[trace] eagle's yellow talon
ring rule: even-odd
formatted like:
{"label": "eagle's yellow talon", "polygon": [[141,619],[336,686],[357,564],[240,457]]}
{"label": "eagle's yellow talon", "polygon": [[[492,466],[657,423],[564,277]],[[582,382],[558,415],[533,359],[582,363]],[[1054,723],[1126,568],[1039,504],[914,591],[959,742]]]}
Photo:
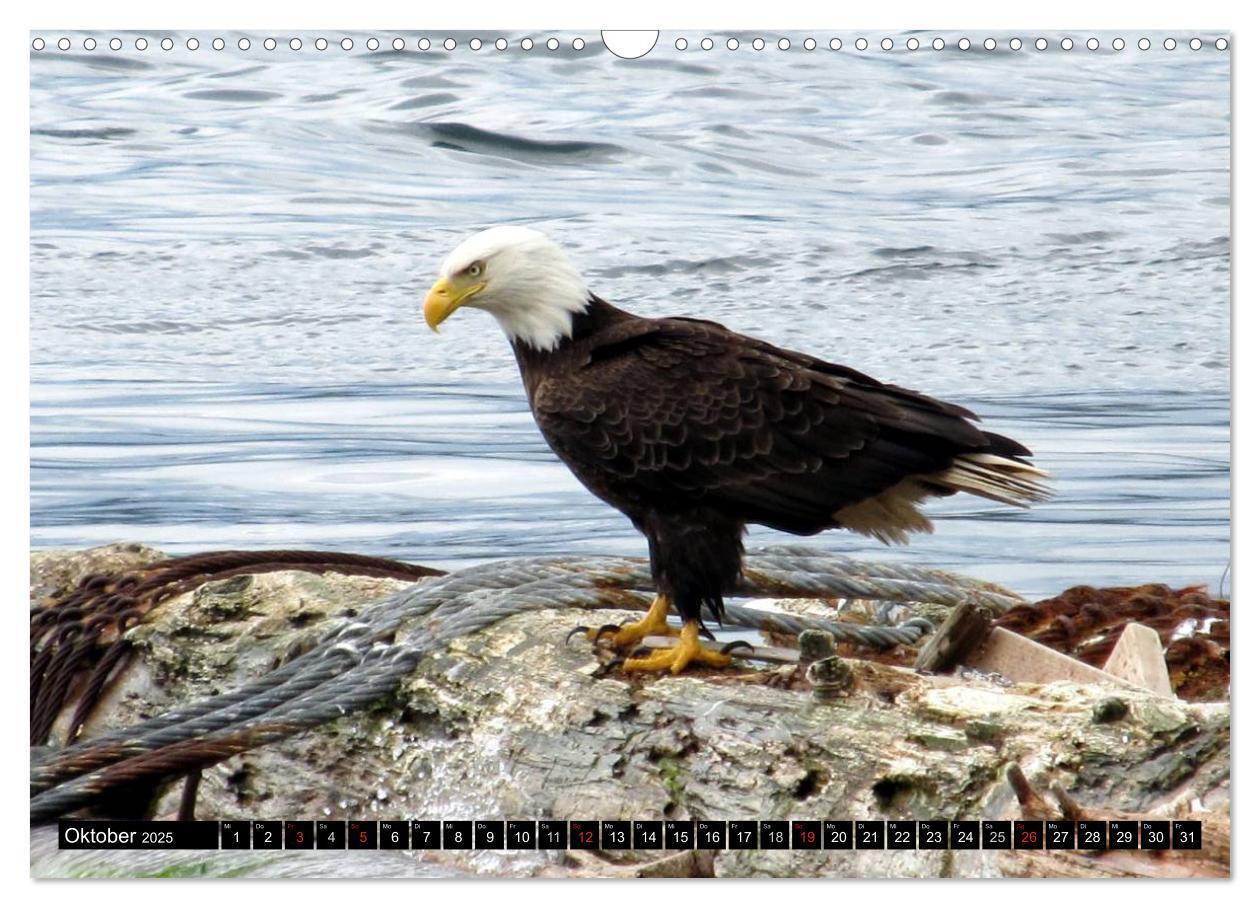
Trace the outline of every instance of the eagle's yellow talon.
{"label": "eagle's yellow talon", "polygon": [[732,660],[730,656],[704,649],[700,644],[699,623],[694,621],[686,621],[679,635],[679,643],[675,646],[654,651],[651,655],[641,658],[628,659],[620,666],[624,672],[643,671],[661,671],[667,669],[673,674],[677,674],[693,663],[697,663],[714,667],[725,667],[731,664]]}
{"label": "eagle's yellow talon", "polygon": [[587,631],[588,638],[595,642],[607,638],[615,648],[623,649],[633,645],[650,636],[679,636],[679,631],[668,624],[666,620],[670,601],[664,596],[657,594],[645,617],[640,621],[625,625],[610,634],[603,628]]}

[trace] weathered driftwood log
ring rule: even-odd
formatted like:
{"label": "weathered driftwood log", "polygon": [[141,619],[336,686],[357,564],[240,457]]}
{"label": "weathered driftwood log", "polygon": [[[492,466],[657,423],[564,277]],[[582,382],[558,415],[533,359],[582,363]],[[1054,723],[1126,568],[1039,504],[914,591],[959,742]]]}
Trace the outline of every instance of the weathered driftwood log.
{"label": "weathered driftwood log", "polygon": [[[327,858],[293,853],[61,853],[45,829],[33,831],[32,873],[37,876],[152,874],[304,875],[775,876],[1169,876],[1228,874],[1229,704],[1184,702],[1135,689],[1069,682],[1011,686],[973,675],[941,677],[865,660],[843,659],[847,682],[836,696],[816,698],[799,670],[791,666],[646,679],[603,676],[588,644],[563,644],[573,611],[521,613],[424,659],[392,697],[310,732],[229,759],[205,772],[195,805],[198,818],[484,819],[488,818],[961,819],[1034,817],[1080,809],[1095,817],[1182,816],[1204,819],[1211,838],[1204,852],[1145,853],[869,851],[581,852],[416,852]],[[82,737],[126,725],[257,677],[312,644],[324,623],[405,584],[394,580],[282,572],[209,583],[161,605],[146,623],[127,632],[140,652]],[[41,554],[33,559],[32,588],[45,591],[77,572],[103,569],[94,556]],[[176,781],[157,800],[155,816],[173,816],[182,788]]]}

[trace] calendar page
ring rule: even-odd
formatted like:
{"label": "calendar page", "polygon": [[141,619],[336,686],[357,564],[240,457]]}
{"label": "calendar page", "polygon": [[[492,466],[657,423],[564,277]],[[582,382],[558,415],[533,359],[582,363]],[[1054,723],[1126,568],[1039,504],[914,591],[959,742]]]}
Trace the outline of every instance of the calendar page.
{"label": "calendar page", "polygon": [[784,878],[1215,877],[1231,875],[1231,35],[1228,31],[1092,30],[291,31],[34,30],[29,36],[30,267],[31,865],[32,877]]}

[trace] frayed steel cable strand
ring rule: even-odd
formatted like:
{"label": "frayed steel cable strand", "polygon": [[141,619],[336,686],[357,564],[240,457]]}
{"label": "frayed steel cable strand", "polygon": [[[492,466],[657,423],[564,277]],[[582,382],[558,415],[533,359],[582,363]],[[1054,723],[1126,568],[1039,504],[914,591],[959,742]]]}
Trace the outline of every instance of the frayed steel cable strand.
{"label": "frayed steel cable strand", "polygon": [[[50,629],[49,639],[37,648],[41,656],[46,654],[46,658],[37,658],[38,670],[32,663],[31,692],[34,704],[45,701],[52,695],[50,691],[67,671],[74,672],[90,648],[101,638],[105,630],[116,623],[117,619],[113,614],[86,614],[81,617]],[[71,639],[75,640],[74,645],[69,644]]]}
{"label": "frayed steel cable strand", "polygon": [[[208,703],[212,701],[219,703],[230,703],[239,699],[245,688],[249,688],[252,694],[256,689],[265,691],[268,687],[274,687],[285,678],[305,669],[310,662],[317,661],[321,654],[315,652],[302,654],[273,670],[266,675],[232,691],[214,697],[198,703]],[[177,714],[194,711],[192,706],[180,708],[164,715],[173,720]],[[94,739],[92,743],[102,743],[108,738],[113,738],[118,733],[109,733],[98,738]]]}
{"label": "frayed steel cable strand", "polygon": [[92,671],[84,681],[77,705],[72,716],[66,738],[67,745],[77,741],[99,702],[108,683],[119,673],[125,671],[133,651],[133,644],[122,636],[134,624],[138,624],[143,617],[138,614],[121,616],[119,626],[119,637],[102,653]]}
{"label": "frayed steel cable strand", "polygon": [[853,577],[844,572],[820,570],[824,564],[813,559],[803,560],[789,554],[771,550],[764,550],[747,560],[752,563],[745,573],[745,592],[757,595],[799,596],[803,590],[864,599],[882,599],[905,602],[929,602],[954,607],[965,602],[1005,607],[1011,598],[983,590],[962,588],[956,584],[900,578],[894,570],[886,571],[884,576]]}
{"label": "frayed steel cable strand", "polygon": [[[89,664],[94,648],[86,640],[73,647],[52,645],[45,640],[56,627],[80,623],[91,612],[91,624],[84,628],[85,637],[99,639],[113,624],[120,635],[125,629],[125,615],[139,608],[147,612],[165,600],[203,583],[241,573],[289,569],[320,573],[328,571],[356,572],[409,579],[442,574],[435,569],[367,556],[305,551],[276,550],[255,552],[233,551],[190,556],[158,562],[112,580],[107,574],[90,575],[62,602],[32,611],[32,643],[39,651],[32,660],[30,741],[37,744],[44,742],[64,705],[74,674]],[[96,665],[84,688],[75,714],[82,720],[96,704],[112,663],[101,673]],[[113,661],[120,657],[116,649],[112,649]]]}
{"label": "frayed steel cable strand", "polygon": [[[136,599],[127,594],[110,593],[97,610],[90,602],[65,612],[60,622],[50,626],[33,647],[40,655],[32,662],[30,739],[32,744],[44,743],[58,715],[64,707],[74,680],[93,662],[92,656],[100,651],[99,642],[122,632],[129,614],[144,614]],[[82,633],[79,642],[71,647],[65,645],[65,631],[76,628]]]}
{"label": "frayed steel cable strand", "polygon": [[50,722],[47,717],[49,692],[58,678],[64,675],[64,665],[67,654],[74,652],[83,640],[86,632],[84,626],[77,622],[60,628],[56,634],[56,640],[47,648],[47,658],[41,658],[32,666],[30,732],[31,745],[44,744],[42,739],[36,740],[39,729]]}
{"label": "frayed steel cable strand", "polygon": [[306,550],[222,550],[167,559],[145,566],[142,570],[152,572],[146,579],[145,586],[154,587],[199,574],[214,574],[243,567],[264,566],[269,570],[290,568],[308,570],[321,565],[326,570],[336,566],[373,568],[396,572],[401,579],[417,579],[421,577],[442,575],[443,571],[425,566],[372,556],[332,551]]}
{"label": "frayed steel cable strand", "polygon": [[924,618],[913,618],[897,626],[874,626],[836,621],[818,617],[767,612],[735,604],[728,604],[726,608],[730,623],[741,627],[787,634],[798,634],[805,630],[823,630],[829,632],[839,640],[885,649],[897,645],[911,645],[919,641],[933,626]]}
{"label": "frayed steel cable strand", "polygon": [[[293,676],[309,670],[327,657],[327,651],[313,651],[302,654],[265,674],[229,691],[199,700],[123,729],[105,733],[86,742],[80,742],[57,753],[58,758],[71,755],[96,747],[127,740],[133,732],[141,732],[185,722],[245,700],[257,695],[279,690],[286,684],[292,683]],[[300,679],[297,683],[305,685],[314,682]]]}
{"label": "frayed steel cable strand", "polygon": [[833,573],[836,565],[841,565],[846,573],[856,576],[895,577],[900,579],[940,584],[968,589],[976,589],[1005,596],[1017,602],[1024,602],[1021,598],[997,584],[945,570],[912,565],[860,560],[847,555],[823,553],[811,547],[790,545],[764,547],[750,550],[749,555],[755,557],[763,554],[791,556],[800,567],[816,572],[826,572],[827,563],[831,564]]}
{"label": "frayed steel cable strand", "polygon": [[906,563],[868,561],[843,554],[826,552],[807,546],[789,544],[760,547],[749,550],[748,556],[754,558],[787,559],[799,568],[814,573],[835,573],[837,567],[842,568],[845,574],[917,580],[967,588],[991,589],[994,585],[989,582],[937,568],[928,568]]}
{"label": "frayed steel cable strand", "polygon": [[[72,645],[60,647],[49,664],[39,686],[39,694],[32,709],[30,719],[30,744],[37,745],[45,743],[68,696],[76,677],[79,673],[78,667],[88,653],[97,648],[97,636],[85,628]],[[112,621],[111,617],[103,620]]]}
{"label": "frayed steel cable strand", "polygon": [[861,599],[932,603],[953,607],[967,602],[1007,610],[1012,602],[1009,598],[984,591],[889,577],[859,579],[845,576],[816,574],[803,569],[791,559],[778,555],[763,554],[746,566],[743,581],[737,591],[743,595],[776,596],[787,598],[800,597],[836,596]]}
{"label": "frayed steel cable strand", "polygon": [[37,606],[32,609],[32,631],[33,643],[40,630],[47,631],[72,622],[82,620],[86,614],[111,614],[135,603],[136,598],[132,593],[135,583],[123,586],[123,581],[131,579],[130,575],[124,575],[114,584],[85,595],[71,594],[68,598],[45,606]]}

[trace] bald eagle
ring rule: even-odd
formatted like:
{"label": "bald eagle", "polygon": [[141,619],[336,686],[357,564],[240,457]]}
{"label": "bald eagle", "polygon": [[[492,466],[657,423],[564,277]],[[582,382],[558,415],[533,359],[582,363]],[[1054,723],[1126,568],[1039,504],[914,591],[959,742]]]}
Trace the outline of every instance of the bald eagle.
{"label": "bald eagle", "polygon": [[[620,628],[611,638],[615,646],[628,647],[655,633],[678,637],[677,645],[622,662],[623,670],[681,670],[691,662],[724,666],[730,657],[701,648],[704,606],[718,621],[741,572],[745,528],[752,523],[803,536],[843,527],[888,543],[905,543],[911,533],[932,531],[932,523],[918,508],[925,499],[965,492],[1019,507],[1046,497],[1045,472],[1029,464],[1030,450],[1012,439],[979,429],[972,411],[879,381],[850,368],[733,332],[719,324],[690,317],[642,318],[618,308],[593,293],[559,246],[534,229],[502,225],[474,235],[450,252],[424,302],[425,321],[434,330],[460,307],[483,309],[495,317],[512,346],[535,420],[548,444],[588,490],[626,515],[646,538],[657,595],[644,620]],[[684,620],[680,633],[665,622],[670,603]]]}

